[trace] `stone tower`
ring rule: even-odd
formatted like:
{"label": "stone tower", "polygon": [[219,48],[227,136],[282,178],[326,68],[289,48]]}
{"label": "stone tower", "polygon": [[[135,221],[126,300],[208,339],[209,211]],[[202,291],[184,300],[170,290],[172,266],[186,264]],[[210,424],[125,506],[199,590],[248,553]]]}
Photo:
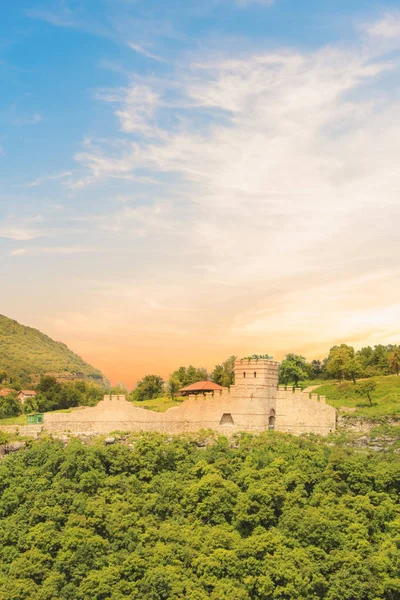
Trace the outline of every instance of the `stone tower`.
{"label": "stone tower", "polygon": [[266,359],[243,359],[235,361],[235,381],[234,392],[235,396],[248,399],[248,404],[257,415],[259,420],[262,414],[262,425],[264,429],[274,428],[276,412],[276,404],[278,384],[278,376],[279,362]]}

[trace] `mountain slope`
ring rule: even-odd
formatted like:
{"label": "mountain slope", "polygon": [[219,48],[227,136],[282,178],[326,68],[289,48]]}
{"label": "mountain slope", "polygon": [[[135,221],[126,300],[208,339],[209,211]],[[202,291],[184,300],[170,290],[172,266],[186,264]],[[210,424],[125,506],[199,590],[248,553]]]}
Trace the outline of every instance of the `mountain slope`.
{"label": "mountain slope", "polygon": [[22,325],[15,321],[4,316],[0,315],[0,371],[5,371],[8,375],[19,379],[24,385],[35,380],[38,376],[48,373],[62,375],[82,373],[86,378],[90,378],[101,383],[106,381],[102,373],[87,363],[64,344],[53,340],[38,330]]}

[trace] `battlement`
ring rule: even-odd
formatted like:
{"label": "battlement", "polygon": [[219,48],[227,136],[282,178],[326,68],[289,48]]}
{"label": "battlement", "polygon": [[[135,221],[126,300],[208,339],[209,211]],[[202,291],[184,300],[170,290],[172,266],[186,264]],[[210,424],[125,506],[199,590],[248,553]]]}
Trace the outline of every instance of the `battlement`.
{"label": "battlement", "polygon": [[307,400],[316,402],[320,402],[322,404],[326,404],[326,396],[321,396],[317,394],[310,394],[309,392],[305,392],[300,388],[294,388],[291,386],[278,385],[278,392],[277,397],[283,399],[288,398],[292,397],[292,396],[303,400]]}
{"label": "battlement", "polygon": [[119,400],[124,401],[126,400],[126,396],[122,394],[114,395],[116,394],[107,394],[105,395],[104,396],[104,401],[117,401]]}
{"label": "battlement", "polygon": [[240,359],[235,361],[235,384],[238,386],[246,385],[246,387],[264,385],[270,387],[276,387],[278,383],[278,376],[279,362],[267,359]]}
{"label": "battlement", "polygon": [[238,366],[262,366],[269,365],[278,368],[280,363],[271,359],[238,359],[236,360],[235,361],[235,368]]}

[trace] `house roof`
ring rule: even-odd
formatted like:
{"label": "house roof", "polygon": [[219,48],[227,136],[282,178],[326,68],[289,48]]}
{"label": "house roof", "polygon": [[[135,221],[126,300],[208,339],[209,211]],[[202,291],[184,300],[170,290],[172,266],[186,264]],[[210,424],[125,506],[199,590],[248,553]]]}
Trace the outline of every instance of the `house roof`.
{"label": "house roof", "polygon": [[32,390],[20,390],[18,393],[18,394],[23,393],[25,395],[36,395],[37,393],[36,391]]}
{"label": "house roof", "polygon": [[1,388],[0,391],[0,396],[6,396],[10,393],[14,391],[14,390],[7,388]]}
{"label": "house roof", "polygon": [[200,381],[184,387],[179,390],[179,392],[187,392],[206,391],[210,391],[221,390],[224,388],[218,384],[215,383],[210,381]]}

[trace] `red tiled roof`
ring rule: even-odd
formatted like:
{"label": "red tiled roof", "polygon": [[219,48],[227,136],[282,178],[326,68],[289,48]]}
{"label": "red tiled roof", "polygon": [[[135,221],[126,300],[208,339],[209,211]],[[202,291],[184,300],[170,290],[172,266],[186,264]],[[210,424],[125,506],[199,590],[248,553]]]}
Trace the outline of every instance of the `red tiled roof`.
{"label": "red tiled roof", "polygon": [[179,390],[179,392],[187,392],[192,391],[190,392],[201,391],[206,391],[223,390],[222,386],[210,381],[200,381],[184,387]]}
{"label": "red tiled roof", "polygon": [[37,393],[36,391],[32,390],[20,390],[18,393],[18,394],[23,393],[25,395],[36,395]]}
{"label": "red tiled roof", "polygon": [[1,389],[0,390],[0,396],[6,396],[10,393],[14,391],[15,390],[12,390],[7,388],[3,388]]}

